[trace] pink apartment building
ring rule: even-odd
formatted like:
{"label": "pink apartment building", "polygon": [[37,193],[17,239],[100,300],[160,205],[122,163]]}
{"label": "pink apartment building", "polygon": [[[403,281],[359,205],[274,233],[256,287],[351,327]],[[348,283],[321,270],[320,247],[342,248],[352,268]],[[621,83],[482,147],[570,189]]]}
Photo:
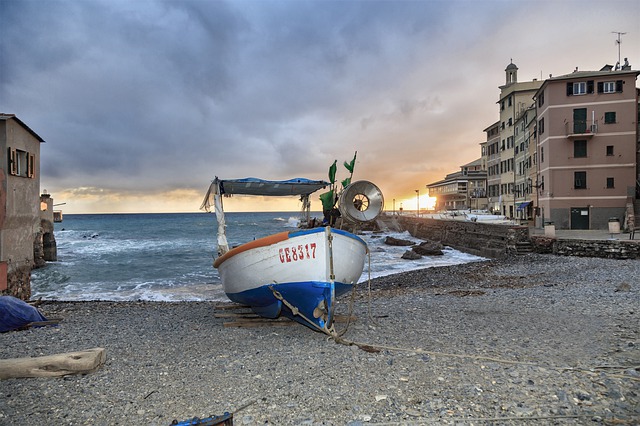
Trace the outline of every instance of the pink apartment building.
{"label": "pink apartment building", "polygon": [[628,65],[614,71],[610,65],[598,71],[579,71],[545,80],[534,96],[537,122],[537,202],[543,222],[553,222],[558,229],[607,229],[609,221],[619,221],[622,227],[633,220],[633,215],[629,216],[629,207],[635,204],[636,214],[640,213],[638,199],[640,186],[638,113],[639,91],[635,84],[640,71],[632,71]]}

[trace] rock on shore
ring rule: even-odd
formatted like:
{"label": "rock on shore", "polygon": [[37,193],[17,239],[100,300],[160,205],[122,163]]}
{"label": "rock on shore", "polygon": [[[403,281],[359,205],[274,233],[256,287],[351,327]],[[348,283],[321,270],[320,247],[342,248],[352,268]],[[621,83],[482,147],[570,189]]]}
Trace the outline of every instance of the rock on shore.
{"label": "rock on shore", "polygon": [[0,358],[47,355],[96,347],[106,347],[107,363],[95,373],[58,379],[12,379],[0,382],[0,424],[79,425],[108,425],[127,424],[168,425],[175,419],[201,418],[247,407],[234,414],[234,425],[493,424],[637,424],[640,418],[640,282],[640,261],[530,255],[510,259],[415,271],[376,279],[361,285],[352,304],[350,296],[342,298],[337,310],[347,314],[351,306],[358,320],[350,325],[344,339],[368,345],[369,351],[354,345],[339,344],[298,324],[286,327],[229,328],[213,315],[214,303],[88,302],[73,303],[49,302],[40,307],[46,316],[64,318],[59,326],[0,334]]}

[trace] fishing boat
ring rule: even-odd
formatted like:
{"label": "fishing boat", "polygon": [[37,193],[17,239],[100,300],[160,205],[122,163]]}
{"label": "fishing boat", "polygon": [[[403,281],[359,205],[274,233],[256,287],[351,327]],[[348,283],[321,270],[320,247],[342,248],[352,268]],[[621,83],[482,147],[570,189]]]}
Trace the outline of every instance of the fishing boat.
{"label": "fishing boat", "polygon": [[[283,181],[272,181],[253,178],[223,180],[216,177],[209,188],[203,207],[212,199],[218,224],[217,238],[218,254],[213,266],[218,269],[224,292],[231,301],[248,306],[261,317],[275,319],[283,315],[318,331],[329,331],[333,325],[336,298],[350,291],[358,281],[363,271],[368,251],[366,243],[355,234],[330,226],[323,226],[277,233],[230,248],[227,241],[222,197],[237,194],[264,196],[299,196],[302,201],[305,217],[302,223],[309,223],[310,206],[309,195],[330,185],[329,182],[299,178]],[[382,195],[371,182],[360,181],[353,184],[343,192],[340,198],[342,209],[347,217],[362,220],[373,220],[382,209]]]}

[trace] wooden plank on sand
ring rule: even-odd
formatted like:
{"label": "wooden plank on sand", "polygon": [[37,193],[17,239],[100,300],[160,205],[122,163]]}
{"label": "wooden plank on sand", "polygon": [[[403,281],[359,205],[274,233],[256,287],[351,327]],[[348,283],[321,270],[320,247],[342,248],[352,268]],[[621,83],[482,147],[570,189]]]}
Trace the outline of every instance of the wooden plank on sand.
{"label": "wooden plank on sand", "polygon": [[72,374],[89,373],[96,370],[106,362],[106,353],[104,348],[93,348],[88,350],[31,358],[17,358],[0,360],[0,380],[23,377],[58,377]]}
{"label": "wooden plank on sand", "polygon": [[[244,328],[251,327],[274,326],[287,326],[297,324],[297,323],[287,318],[283,317],[276,319],[271,319],[254,316],[246,316],[242,314],[235,315],[230,314],[221,317],[224,318],[233,318],[236,320],[222,323],[224,327],[240,327]],[[335,322],[340,323],[345,323],[349,321],[354,322],[358,319],[354,316],[342,315],[336,315]]]}
{"label": "wooden plank on sand", "polygon": [[250,306],[243,305],[234,303],[222,303],[214,305],[214,309],[223,310],[247,309],[250,309]]}

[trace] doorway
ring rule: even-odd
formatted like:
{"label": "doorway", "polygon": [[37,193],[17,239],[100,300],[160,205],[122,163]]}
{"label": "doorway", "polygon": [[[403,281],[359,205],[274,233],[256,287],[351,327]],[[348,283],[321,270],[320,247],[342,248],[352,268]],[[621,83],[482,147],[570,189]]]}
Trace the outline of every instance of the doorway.
{"label": "doorway", "polygon": [[571,209],[571,230],[589,230],[589,208],[587,207],[579,208],[581,207],[575,207]]}

